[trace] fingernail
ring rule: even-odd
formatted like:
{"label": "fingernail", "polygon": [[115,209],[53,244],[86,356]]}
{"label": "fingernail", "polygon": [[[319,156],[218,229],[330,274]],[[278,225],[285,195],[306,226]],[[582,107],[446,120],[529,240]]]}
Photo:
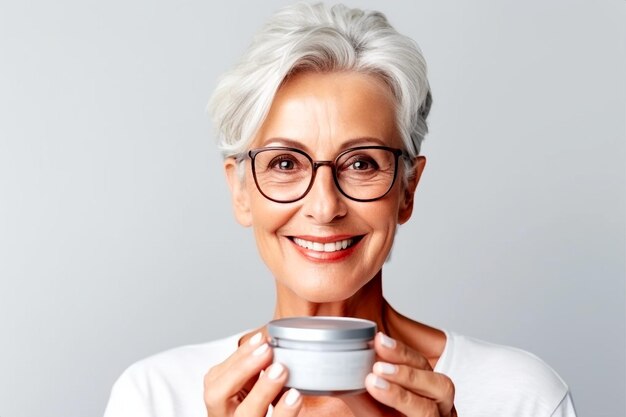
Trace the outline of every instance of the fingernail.
{"label": "fingernail", "polygon": [[397,371],[397,366],[388,363],[382,362],[376,362],[374,366],[375,371],[381,374],[390,375],[394,375]]}
{"label": "fingernail", "polygon": [[285,402],[287,406],[292,406],[297,402],[300,397],[300,395],[299,391],[293,388],[291,388],[288,392],[285,398]]}
{"label": "fingernail", "polygon": [[389,383],[385,380],[384,379],[377,376],[375,376],[374,379],[373,383],[376,388],[383,390],[387,390],[389,387]]}
{"label": "fingernail", "polygon": [[381,342],[384,347],[392,349],[393,347],[394,349],[396,345],[396,341],[393,339],[387,336],[381,332],[380,334],[381,336]]}
{"label": "fingernail", "polygon": [[271,365],[267,373],[268,378],[272,380],[276,380],[280,377],[284,370],[284,366],[282,364],[278,363],[273,363],[275,364]]}
{"label": "fingernail", "polygon": [[265,343],[255,349],[252,354],[254,356],[259,356],[266,352],[267,351],[269,347],[267,343]]}
{"label": "fingernail", "polygon": [[253,346],[258,344],[261,340],[262,338],[262,334],[261,332],[257,332],[249,341],[249,344]]}

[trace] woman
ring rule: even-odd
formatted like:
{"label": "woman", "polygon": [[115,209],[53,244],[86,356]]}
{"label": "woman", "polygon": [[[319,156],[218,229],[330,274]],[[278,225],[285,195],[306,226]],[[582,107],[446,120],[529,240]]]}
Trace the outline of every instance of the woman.
{"label": "woman", "polygon": [[275,278],[277,296],[274,318],[317,315],[359,317],[375,321],[381,331],[374,340],[377,362],[365,380],[366,394],[337,397],[306,397],[294,389],[282,392],[289,370],[278,363],[273,365],[265,327],[202,345],[178,348],[146,359],[130,367],[115,384],[105,416],[265,416],[269,409],[275,417],[320,415],[347,416],[456,416],[514,416],[575,416],[567,386],[547,365],[528,353],[467,338],[413,321],[394,310],[382,296],[382,267],[391,250],[397,226],[411,219],[415,191],[426,161],[419,153],[431,100],[424,59],[413,41],[395,32],[382,14],[335,6],[297,4],[276,14],[256,38],[241,63],[221,80],[212,100],[211,110],[222,137],[221,146],[225,156],[224,165],[236,218],[244,226],[253,228],[259,252]]}

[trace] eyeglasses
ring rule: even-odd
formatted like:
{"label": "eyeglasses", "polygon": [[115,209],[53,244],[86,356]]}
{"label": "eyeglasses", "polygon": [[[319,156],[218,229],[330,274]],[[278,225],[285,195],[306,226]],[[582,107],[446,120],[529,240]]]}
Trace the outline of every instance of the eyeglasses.
{"label": "eyeglasses", "polygon": [[254,180],[260,193],[269,200],[280,203],[290,203],[301,199],[311,190],[318,167],[327,166],[331,168],[335,185],[343,195],[352,200],[362,202],[374,201],[383,197],[391,190],[397,175],[398,160],[400,156],[409,158],[408,153],[403,150],[382,146],[361,146],[348,149],[342,152],[332,161],[315,161],[306,153],[299,149],[287,147],[267,147],[250,150],[247,154],[250,158]]}

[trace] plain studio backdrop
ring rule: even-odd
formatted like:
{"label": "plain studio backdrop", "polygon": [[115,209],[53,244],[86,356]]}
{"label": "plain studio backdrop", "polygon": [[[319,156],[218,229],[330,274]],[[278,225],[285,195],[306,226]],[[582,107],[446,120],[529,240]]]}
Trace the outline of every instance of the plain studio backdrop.
{"label": "plain studio backdrop", "polygon": [[[252,233],[235,223],[212,128],[204,109],[220,75],[236,62],[262,23],[286,1],[140,1],[33,0],[0,3],[0,417],[82,417],[102,415],[114,379],[133,361],[175,346],[208,341],[263,324],[271,319],[274,299],[272,278],[257,255]],[[617,1],[436,1],[377,2],[349,0],[349,5],[382,10],[398,30],[416,39],[426,56],[434,98],[429,134],[422,149],[429,161],[419,187],[413,219],[400,229],[392,256],[384,271],[385,295],[399,311],[425,323],[498,343],[513,345],[537,354],[558,371],[570,386],[580,416],[625,416],[625,112],[625,1]]]}

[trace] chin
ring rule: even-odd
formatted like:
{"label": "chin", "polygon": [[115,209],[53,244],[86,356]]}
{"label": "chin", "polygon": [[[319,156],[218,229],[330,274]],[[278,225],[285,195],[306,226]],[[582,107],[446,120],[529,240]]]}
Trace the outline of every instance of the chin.
{"label": "chin", "polygon": [[332,296],[327,294],[321,295],[323,294],[301,294],[303,295],[298,294],[302,299],[310,303],[320,304],[324,304],[340,302],[345,300],[349,297],[337,297],[336,295]]}
{"label": "chin", "polygon": [[291,287],[291,290],[300,298],[308,302],[321,304],[339,302],[346,300],[353,296],[361,288],[349,287],[340,287],[333,285],[323,284],[318,281],[316,286],[304,286],[300,285]]}

